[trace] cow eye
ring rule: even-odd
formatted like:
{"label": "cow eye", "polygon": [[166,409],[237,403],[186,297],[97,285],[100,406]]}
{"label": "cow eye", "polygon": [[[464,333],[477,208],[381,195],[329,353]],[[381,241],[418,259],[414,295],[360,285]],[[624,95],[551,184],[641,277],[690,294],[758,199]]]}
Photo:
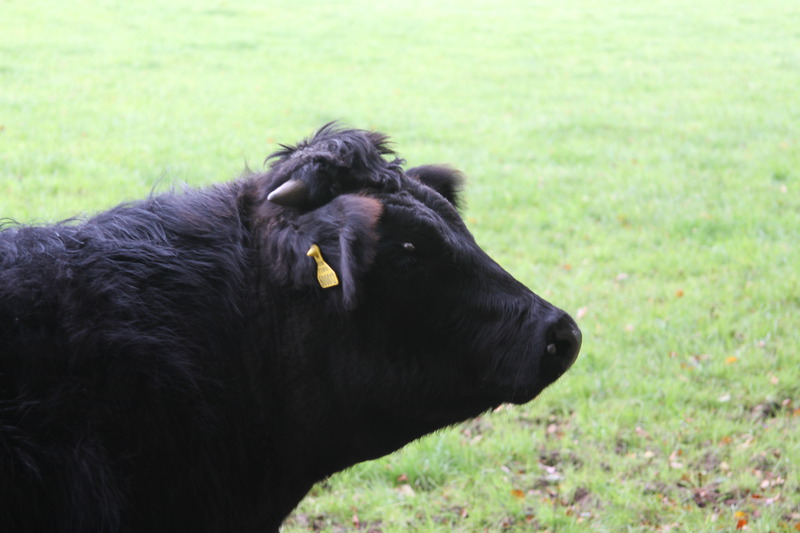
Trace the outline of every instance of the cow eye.
{"label": "cow eye", "polygon": [[412,244],[414,243],[407,242],[403,244],[403,249],[408,252],[412,252],[415,251],[415,246]]}

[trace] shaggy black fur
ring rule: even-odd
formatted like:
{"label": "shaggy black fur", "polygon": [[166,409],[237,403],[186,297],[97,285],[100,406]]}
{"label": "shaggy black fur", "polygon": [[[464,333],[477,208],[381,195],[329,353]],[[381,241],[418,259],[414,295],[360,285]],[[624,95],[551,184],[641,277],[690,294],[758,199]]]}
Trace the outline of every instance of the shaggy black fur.
{"label": "shaggy black fur", "polygon": [[[0,232],[0,532],[273,532],[315,481],[357,462],[385,454],[426,433],[477,414],[504,401],[527,402],[564,372],[576,357],[581,338],[570,317],[525,289],[478,248],[455,210],[461,177],[445,167],[419,167],[404,173],[382,134],[325,126],[314,138],[275,153],[270,171],[206,189],[164,194],[119,206],[84,221],[72,220],[42,228],[6,224]],[[303,179],[311,190],[303,207],[282,207],[266,201],[267,194],[289,179]],[[316,243],[342,283],[324,290],[316,282],[316,264],[305,252]],[[546,346],[557,344],[557,354],[549,354]]]}

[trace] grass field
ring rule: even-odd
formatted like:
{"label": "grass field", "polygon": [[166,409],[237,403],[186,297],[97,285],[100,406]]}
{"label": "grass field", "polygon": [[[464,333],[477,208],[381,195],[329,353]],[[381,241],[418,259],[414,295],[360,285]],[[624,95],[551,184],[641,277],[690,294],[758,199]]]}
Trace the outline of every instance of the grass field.
{"label": "grass field", "polygon": [[246,164],[256,169],[278,142],[294,142],[331,119],[390,133],[409,165],[448,161],[469,175],[465,219],[481,245],[520,280],[577,317],[585,336],[582,354],[572,371],[531,405],[507,408],[426,438],[382,460],[362,464],[317,485],[284,527],[285,532],[317,531],[797,531],[800,524],[800,5],[782,0],[735,0],[627,2],[617,0],[424,2],[175,0],[168,2],[4,0],[0,8],[0,216],[36,223],[101,209],[180,181],[198,185],[235,177]]}

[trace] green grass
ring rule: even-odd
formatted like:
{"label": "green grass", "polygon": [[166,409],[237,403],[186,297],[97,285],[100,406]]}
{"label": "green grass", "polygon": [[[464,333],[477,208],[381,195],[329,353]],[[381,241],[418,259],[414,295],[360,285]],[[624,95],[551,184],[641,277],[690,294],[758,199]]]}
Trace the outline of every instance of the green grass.
{"label": "green grass", "polygon": [[480,243],[510,271],[544,297],[580,316],[585,346],[572,372],[530,405],[505,409],[429,437],[379,461],[362,464],[316,486],[283,529],[287,532],[354,529],[392,531],[732,531],[746,524],[751,531],[790,531],[800,528],[800,29],[800,8],[787,1],[628,2],[616,1],[330,2],[247,2],[234,0],[151,2],[7,0],[0,9],[0,216],[35,223],[98,210],[178,181],[199,185],[236,176],[246,163],[256,169],[278,142],[293,142],[331,119],[389,132],[408,163],[450,162],[469,175],[465,218]]}

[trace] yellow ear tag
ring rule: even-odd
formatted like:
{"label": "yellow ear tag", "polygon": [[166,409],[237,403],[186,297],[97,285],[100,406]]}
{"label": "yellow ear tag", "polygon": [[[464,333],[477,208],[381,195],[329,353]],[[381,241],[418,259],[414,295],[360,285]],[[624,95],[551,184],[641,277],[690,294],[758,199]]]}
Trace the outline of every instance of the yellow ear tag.
{"label": "yellow ear tag", "polygon": [[312,244],[306,255],[314,258],[317,264],[317,278],[319,283],[322,288],[328,288],[336,286],[340,283],[335,272],[323,259],[319,248],[316,244]]}

